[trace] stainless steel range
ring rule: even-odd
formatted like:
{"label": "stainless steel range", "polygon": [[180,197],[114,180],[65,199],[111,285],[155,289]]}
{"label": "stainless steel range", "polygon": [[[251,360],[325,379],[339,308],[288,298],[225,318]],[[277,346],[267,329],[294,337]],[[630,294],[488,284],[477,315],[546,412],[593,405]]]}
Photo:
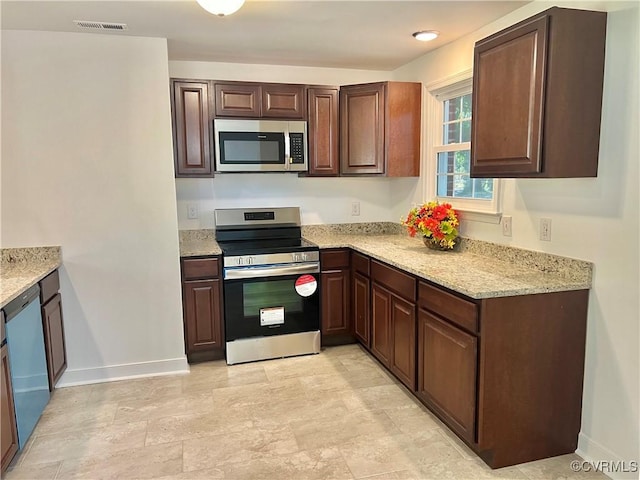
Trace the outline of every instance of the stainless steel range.
{"label": "stainless steel range", "polygon": [[318,247],[301,239],[300,212],[298,207],[276,208],[224,209],[215,210],[216,238],[223,252],[223,274],[226,352],[227,363],[232,364],[290,356],[316,353],[320,352],[319,281],[320,264]]}

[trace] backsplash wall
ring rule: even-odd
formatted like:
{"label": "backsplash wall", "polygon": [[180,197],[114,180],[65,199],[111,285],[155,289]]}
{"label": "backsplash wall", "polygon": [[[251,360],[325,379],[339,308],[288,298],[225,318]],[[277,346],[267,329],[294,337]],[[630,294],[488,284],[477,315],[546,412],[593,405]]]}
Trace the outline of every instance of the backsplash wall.
{"label": "backsplash wall", "polygon": [[[219,208],[301,206],[302,224],[350,223],[388,221],[397,221],[392,212],[390,185],[392,180],[384,178],[311,178],[299,177],[294,174],[278,173],[276,174],[220,174],[212,179],[176,179],[176,192],[179,230],[213,228],[213,210]],[[191,204],[198,207],[198,219],[188,219],[188,208]],[[351,215],[352,202],[360,202],[360,216]],[[412,179],[417,183],[419,179]]]}

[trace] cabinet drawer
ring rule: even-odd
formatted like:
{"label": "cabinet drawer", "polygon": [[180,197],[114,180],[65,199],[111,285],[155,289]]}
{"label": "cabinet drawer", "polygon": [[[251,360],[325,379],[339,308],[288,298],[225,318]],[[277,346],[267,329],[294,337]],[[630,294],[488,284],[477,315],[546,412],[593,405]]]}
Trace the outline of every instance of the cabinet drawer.
{"label": "cabinet drawer", "polygon": [[208,278],[217,278],[219,275],[219,258],[195,258],[193,259],[183,259],[182,264],[182,270],[183,280],[201,279]]}
{"label": "cabinet drawer", "polygon": [[355,252],[352,252],[352,259],[353,269],[358,272],[359,272],[368,277],[370,274],[370,259],[365,256]]}
{"label": "cabinet drawer", "polygon": [[331,250],[321,251],[320,256],[321,263],[321,267],[322,271],[332,270],[344,268],[349,268],[349,251],[345,249],[341,249],[337,250]]}
{"label": "cabinet drawer", "polygon": [[420,282],[419,287],[418,301],[420,308],[429,310],[471,332],[478,332],[478,320],[477,305],[426,283]]}
{"label": "cabinet drawer", "polygon": [[41,304],[43,305],[57,293],[60,289],[58,269],[54,271],[46,277],[40,281],[40,286],[41,290],[40,294]]}
{"label": "cabinet drawer", "polygon": [[371,276],[374,281],[386,287],[403,298],[415,302],[416,298],[416,282],[415,278],[394,268],[382,264],[376,261],[371,261]]}

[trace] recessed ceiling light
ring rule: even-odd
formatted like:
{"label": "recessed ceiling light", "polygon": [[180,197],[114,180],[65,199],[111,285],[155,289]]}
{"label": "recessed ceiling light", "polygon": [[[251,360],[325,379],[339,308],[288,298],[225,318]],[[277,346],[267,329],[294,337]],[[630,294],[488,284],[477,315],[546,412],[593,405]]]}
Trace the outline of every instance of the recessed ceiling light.
{"label": "recessed ceiling light", "polygon": [[420,41],[424,41],[424,42],[433,40],[439,36],[439,32],[432,30],[425,30],[427,31],[422,31],[416,32],[412,34],[414,38]]}

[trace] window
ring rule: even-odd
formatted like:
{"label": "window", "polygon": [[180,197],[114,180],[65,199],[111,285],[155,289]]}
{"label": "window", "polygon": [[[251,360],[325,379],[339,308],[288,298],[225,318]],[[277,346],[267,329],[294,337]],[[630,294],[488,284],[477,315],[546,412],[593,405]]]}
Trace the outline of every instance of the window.
{"label": "window", "polygon": [[[470,169],[472,99],[470,71],[457,76],[428,86],[427,105],[428,118],[426,124],[428,129],[427,162],[427,172],[434,172],[433,176],[427,175],[425,190],[429,198],[437,197],[439,201],[449,202],[457,209],[465,211],[467,219],[495,222],[499,221],[499,182],[493,179],[470,178]],[[469,216],[469,212],[484,213],[489,215],[485,218]]]}

